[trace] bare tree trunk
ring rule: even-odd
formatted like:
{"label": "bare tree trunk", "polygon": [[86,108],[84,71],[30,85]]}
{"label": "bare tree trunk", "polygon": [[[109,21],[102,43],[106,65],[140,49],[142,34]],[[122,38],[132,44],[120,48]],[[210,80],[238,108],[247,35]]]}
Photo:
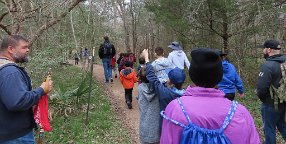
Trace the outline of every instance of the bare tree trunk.
{"label": "bare tree trunk", "polygon": [[75,48],[77,49],[78,48],[78,44],[75,33],[73,19],[73,12],[70,12],[70,19],[71,27],[72,31],[75,44]]}

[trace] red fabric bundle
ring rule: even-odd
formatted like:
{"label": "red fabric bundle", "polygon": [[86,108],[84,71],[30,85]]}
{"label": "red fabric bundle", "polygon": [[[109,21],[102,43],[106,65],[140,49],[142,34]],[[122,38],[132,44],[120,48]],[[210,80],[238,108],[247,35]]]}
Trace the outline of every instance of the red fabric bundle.
{"label": "red fabric bundle", "polygon": [[48,132],[52,130],[50,124],[48,116],[48,94],[44,94],[46,95],[42,96],[38,103],[34,108],[34,118],[36,123],[43,129],[44,129],[44,131]]}

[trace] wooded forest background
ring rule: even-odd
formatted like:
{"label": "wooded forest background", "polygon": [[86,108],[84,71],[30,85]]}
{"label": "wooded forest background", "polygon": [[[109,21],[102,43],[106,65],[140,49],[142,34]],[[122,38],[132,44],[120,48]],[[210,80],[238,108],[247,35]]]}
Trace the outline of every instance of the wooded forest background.
{"label": "wooded forest background", "polygon": [[259,65],[263,59],[261,50],[254,47],[261,44],[267,39],[278,39],[282,43],[282,47],[285,48],[286,33],[286,21],[285,0],[0,0],[0,6],[1,10],[0,15],[0,36],[2,37],[7,34],[23,34],[28,37],[31,43],[31,62],[28,66],[31,72],[40,72],[50,66],[59,65],[59,63],[67,59],[68,55],[76,50],[79,51],[86,47],[90,50],[94,46],[97,50],[99,46],[103,41],[103,36],[107,35],[116,46],[118,53],[123,52],[130,47],[137,55],[145,48],[151,49],[151,58],[153,58],[154,47],[161,46],[166,49],[166,57],[169,51],[167,47],[172,41],[176,40],[180,42],[188,56],[191,50],[196,47],[207,47],[221,49],[229,53],[229,60],[234,63],[245,84],[250,86],[254,86],[257,76]]}

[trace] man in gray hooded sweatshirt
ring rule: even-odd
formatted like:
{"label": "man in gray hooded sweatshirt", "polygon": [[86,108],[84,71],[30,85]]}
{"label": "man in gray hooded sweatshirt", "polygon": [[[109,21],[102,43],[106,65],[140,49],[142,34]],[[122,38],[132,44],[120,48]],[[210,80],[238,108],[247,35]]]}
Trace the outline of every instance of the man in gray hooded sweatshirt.
{"label": "man in gray hooded sweatshirt", "polygon": [[182,48],[178,42],[175,41],[171,43],[172,44],[168,46],[168,47],[174,50],[170,53],[169,54],[168,58],[170,61],[174,66],[175,67],[177,67],[181,69],[184,69],[184,65],[185,63],[187,67],[189,70],[190,64],[190,63],[186,55],[182,49]]}
{"label": "man in gray hooded sweatshirt", "polygon": [[162,47],[157,47],[155,50],[155,54],[157,59],[153,62],[152,63],[151,65],[153,66],[155,74],[158,78],[161,83],[166,83],[167,79],[168,81],[168,76],[165,71],[167,69],[174,68],[173,64],[171,63],[169,59],[164,57],[164,51]]}

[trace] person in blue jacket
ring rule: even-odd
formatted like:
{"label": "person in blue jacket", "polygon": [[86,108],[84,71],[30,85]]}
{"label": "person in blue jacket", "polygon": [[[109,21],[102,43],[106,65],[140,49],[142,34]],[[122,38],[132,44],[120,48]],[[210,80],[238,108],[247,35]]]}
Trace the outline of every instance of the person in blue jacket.
{"label": "person in blue jacket", "polygon": [[235,95],[236,89],[237,89],[239,96],[242,97],[244,96],[244,88],[243,83],[235,68],[233,64],[230,63],[227,59],[227,53],[220,51],[218,51],[219,54],[222,60],[223,70],[223,77],[221,81],[218,85],[218,89],[222,90],[225,94],[225,97],[232,101],[233,99],[234,101]]}
{"label": "person in blue jacket", "polygon": [[21,63],[28,62],[29,44],[27,39],[20,35],[10,35],[4,37],[1,44],[0,51],[0,144],[35,144],[33,129],[36,125],[33,115],[33,106],[38,103],[38,102],[44,94],[49,92],[52,88],[52,81],[48,78],[46,82],[44,82],[38,87],[32,90],[31,80],[24,68],[15,63]]}
{"label": "person in blue jacket", "polygon": [[[177,67],[172,69],[167,69],[166,72],[168,75],[169,80],[166,83],[167,87],[159,81],[158,77],[155,74],[154,68],[153,67],[149,62],[148,54],[148,50],[146,48],[142,53],[142,57],[146,58],[145,59],[146,65],[146,77],[150,84],[154,87],[156,96],[158,96],[159,97],[160,111],[165,110],[165,109],[170,102],[178,97],[180,97],[184,94],[185,90],[184,88],[183,90],[183,84],[185,80],[186,76],[183,70]],[[161,129],[163,119],[160,116],[160,122],[159,124]]]}

